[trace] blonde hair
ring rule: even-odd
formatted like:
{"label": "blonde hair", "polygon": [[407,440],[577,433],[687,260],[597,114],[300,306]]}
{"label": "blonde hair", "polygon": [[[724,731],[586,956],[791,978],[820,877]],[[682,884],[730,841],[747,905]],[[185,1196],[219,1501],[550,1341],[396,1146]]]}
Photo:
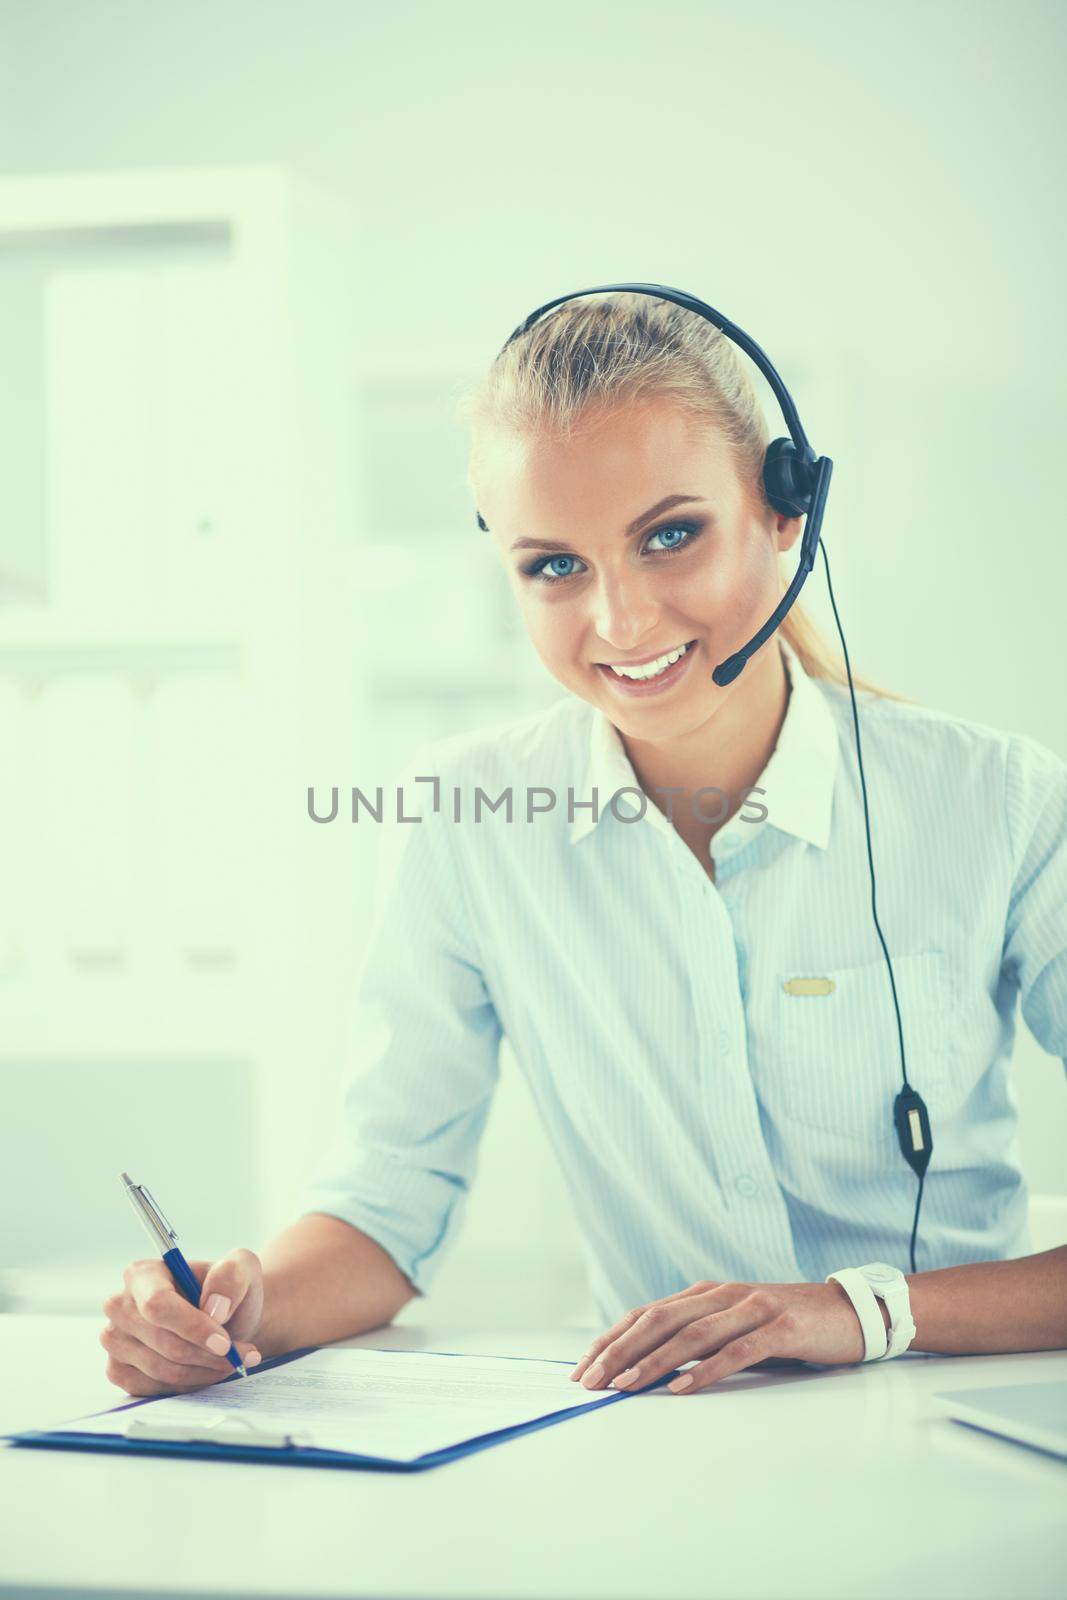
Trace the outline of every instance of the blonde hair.
{"label": "blonde hair", "polygon": [[[642,403],[653,398],[670,400],[697,425],[713,424],[728,440],[742,482],[768,507],[761,470],[770,435],[755,389],[732,341],[705,318],[658,297],[619,291],[569,301],[547,313],[501,351],[478,386],[460,397],[459,415],[472,431],[474,456],[480,427],[568,439],[590,411]],[[808,675],[848,684],[843,660],[796,601],[779,629]],[[892,699],[903,698],[853,675],[854,688]]]}

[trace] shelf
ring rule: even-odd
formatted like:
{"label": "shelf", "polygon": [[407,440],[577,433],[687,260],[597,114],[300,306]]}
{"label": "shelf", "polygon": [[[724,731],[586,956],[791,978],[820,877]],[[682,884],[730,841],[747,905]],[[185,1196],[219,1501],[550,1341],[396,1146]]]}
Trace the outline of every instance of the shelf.
{"label": "shelf", "polygon": [[242,643],[235,640],[218,639],[213,641],[111,644],[93,642],[0,644],[0,674],[12,675],[35,681],[71,675],[104,674],[144,677],[173,675],[193,671],[237,672],[243,665]]}
{"label": "shelf", "polygon": [[208,251],[215,255],[228,253],[233,241],[233,230],[229,219],[211,219],[125,225],[87,224],[75,227],[44,227],[0,228],[0,270],[5,263],[32,261],[43,270],[53,270],[73,265],[140,264],[154,251],[162,251],[167,259],[175,252]]}

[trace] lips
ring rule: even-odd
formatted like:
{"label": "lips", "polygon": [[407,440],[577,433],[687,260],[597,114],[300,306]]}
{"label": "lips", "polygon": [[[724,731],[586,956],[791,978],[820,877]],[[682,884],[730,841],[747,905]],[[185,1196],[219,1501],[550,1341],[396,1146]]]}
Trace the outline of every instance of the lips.
{"label": "lips", "polygon": [[646,665],[667,655],[671,654],[676,650],[686,647],[694,641],[679,641],[639,658],[617,658],[611,661],[600,662],[595,664],[610,667],[638,667]]}
{"label": "lips", "polygon": [[[653,677],[633,679],[618,675],[609,664],[596,663],[596,669],[617,694],[626,698],[642,697],[661,694],[672,688],[689,669],[691,661],[700,651],[695,641],[689,641],[682,655],[664,670]],[[660,658],[655,655],[644,659],[654,661]],[[643,664],[636,661],[625,665],[637,666]]]}

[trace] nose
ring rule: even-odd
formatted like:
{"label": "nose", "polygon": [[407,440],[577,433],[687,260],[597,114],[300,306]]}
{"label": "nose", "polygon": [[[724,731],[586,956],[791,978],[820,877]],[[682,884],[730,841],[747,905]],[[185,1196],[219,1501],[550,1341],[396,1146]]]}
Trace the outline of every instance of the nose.
{"label": "nose", "polygon": [[639,573],[628,572],[621,574],[600,576],[593,594],[591,620],[599,639],[606,645],[622,652],[632,651],[657,628],[660,608],[649,590],[647,578]]}

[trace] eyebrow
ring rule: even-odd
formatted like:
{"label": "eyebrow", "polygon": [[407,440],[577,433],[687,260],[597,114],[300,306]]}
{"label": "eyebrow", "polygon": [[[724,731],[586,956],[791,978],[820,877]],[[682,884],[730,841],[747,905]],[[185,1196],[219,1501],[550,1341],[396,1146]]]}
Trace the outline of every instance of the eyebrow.
{"label": "eyebrow", "polygon": [[[649,508],[629,523],[625,530],[626,537],[634,536],[651,520],[663,512],[679,504],[699,502],[703,497],[691,494],[677,493],[665,497]],[[570,548],[567,544],[546,540],[523,538],[512,543],[511,549],[532,548],[565,551]]]}

